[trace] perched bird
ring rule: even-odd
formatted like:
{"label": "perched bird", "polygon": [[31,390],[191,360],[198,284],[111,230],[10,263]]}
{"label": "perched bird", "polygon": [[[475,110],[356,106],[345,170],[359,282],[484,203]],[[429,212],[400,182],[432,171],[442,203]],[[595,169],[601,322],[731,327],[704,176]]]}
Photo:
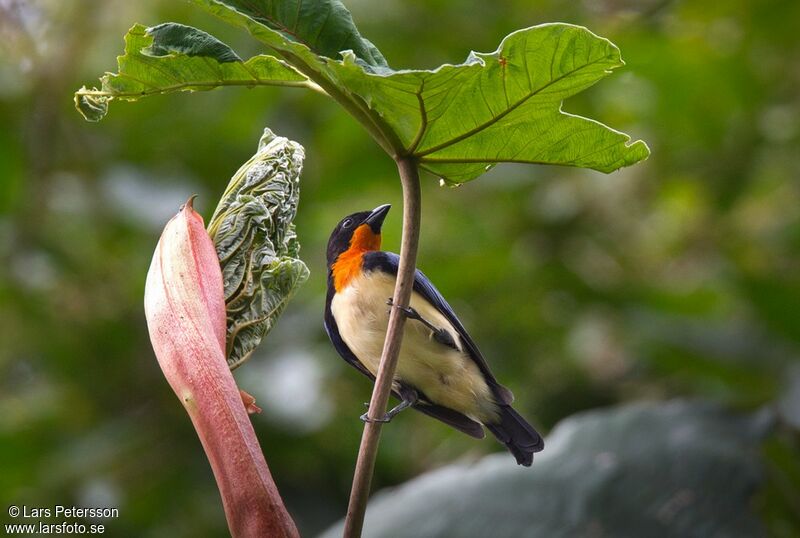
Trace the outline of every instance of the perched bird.
{"label": "perched bird", "polygon": [[[484,438],[483,424],[503,443],[521,465],[530,466],[535,452],[543,450],[543,440],[539,433],[511,407],[513,394],[497,382],[478,348],[444,298],[422,272],[416,270],[410,306],[403,311],[407,317],[392,393],[402,401],[379,421],[387,422],[405,408],[412,407],[476,438]],[[379,366],[399,264],[399,255],[380,250],[382,225],[391,205],[383,205],[371,211],[355,213],[343,219],[334,229],[327,246],[328,288],[324,318],[326,331],[338,353],[349,363],[374,381]],[[365,412],[361,420],[369,420]]]}

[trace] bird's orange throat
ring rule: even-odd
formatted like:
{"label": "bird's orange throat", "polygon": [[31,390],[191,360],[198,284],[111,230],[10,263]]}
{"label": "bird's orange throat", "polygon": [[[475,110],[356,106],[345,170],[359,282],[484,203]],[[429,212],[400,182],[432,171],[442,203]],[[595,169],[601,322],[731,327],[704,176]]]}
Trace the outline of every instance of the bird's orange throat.
{"label": "bird's orange throat", "polygon": [[354,232],[350,242],[349,248],[338,256],[331,268],[336,292],[342,291],[350,282],[355,277],[359,275],[362,269],[363,254],[369,251],[379,250],[381,245],[381,238],[380,234],[375,234],[368,224],[361,224]]}

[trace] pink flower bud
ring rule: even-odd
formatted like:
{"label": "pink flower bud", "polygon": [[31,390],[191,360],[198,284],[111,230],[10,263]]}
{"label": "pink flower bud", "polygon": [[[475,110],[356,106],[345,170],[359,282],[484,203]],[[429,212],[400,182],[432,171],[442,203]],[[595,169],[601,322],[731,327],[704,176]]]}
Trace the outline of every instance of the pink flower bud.
{"label": "pink flower bud", "polygon": [[[283,503],[271,476],[240,394],[225,358],[226,320],[222,276],[215,248],[204,226],[202,217],[194,211],[191,198],[167,224],[156,249],[147,278],[145,292],[145,312],[152,345],[161,368],[170,385],[188,412],[209,460],[219,488],[230,531],[234,537],[298,536],[297,530]],[[255,408],[254,399],[247,408]]]}

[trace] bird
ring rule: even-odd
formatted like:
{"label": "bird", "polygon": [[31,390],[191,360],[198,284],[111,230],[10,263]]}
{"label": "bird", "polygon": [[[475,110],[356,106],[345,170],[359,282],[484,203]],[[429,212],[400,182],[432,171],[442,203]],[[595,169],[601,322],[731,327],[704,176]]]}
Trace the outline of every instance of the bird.
{"label": "bird", "polygon": [[[496,380],[482,354],[444,297],[421,271],[416,269],[410,305],[402,310],[407,317],[391,393],[401,402],[379,419],[370,419],[365,412],[361,420],[387,422],[404,409],[413,408],[479,440],[485,436],[483,425],[510,451],[520,465],[531,466],[534,454],[545,448],[542,436],[512,407],[513,393]],[[327,247],[328,284],[324,316],[324,326],[333,346],[345,361],[374,381],[379,365],[390,313],[399,264],[399,255],[381,250],[381,228],[391,206],[385,203],[371,211],[356,212],[343,218],[332,231]]]}

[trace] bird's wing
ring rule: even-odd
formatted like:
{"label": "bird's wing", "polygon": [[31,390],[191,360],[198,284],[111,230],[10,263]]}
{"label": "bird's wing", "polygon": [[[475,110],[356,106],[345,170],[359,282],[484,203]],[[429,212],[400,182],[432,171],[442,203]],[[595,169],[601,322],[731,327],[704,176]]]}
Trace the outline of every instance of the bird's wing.
{"label": "bird's wing", "polygon": [[454,410],[431,403],[428,399],[420,396],[420,403],[412,408],[439,420],[452,427],[475,438],[480,439],[485,438],[485,433],[482,426],[477,422]]}
{"label": "bird's wing", "polygon": [[332,312],[331,305],[335,291],[333,285],[329,282],[324,315],[324,327],[334,347],[343,359],[360,371],[362,373],[374,381],[375,377],[359,360],[343,340],[339,332],[338,327]]}
{"label": "bird's wing", "polygon": [[[420,270],[416,270],[413,286],[413,290],[419,294],[432,305],[452,324],[453,328],[457,331],[465,350],[471,359],[475,362],[482,374],[500,402],[507,405],[513,403],[513,395],[510,390],[499,383],[491,372],[487,363],[477,346],[464,327],[449,304],[433,284]],[[394,253],[382,251],[375,251],[364,254],[363,270],[379,269],[392,274],[397,275],[399,263],[399,256]]]}

